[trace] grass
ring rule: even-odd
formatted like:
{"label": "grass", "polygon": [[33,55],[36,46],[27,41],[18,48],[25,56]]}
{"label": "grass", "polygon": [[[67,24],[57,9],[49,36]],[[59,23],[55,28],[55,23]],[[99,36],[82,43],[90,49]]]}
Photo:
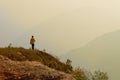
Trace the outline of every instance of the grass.
{"label": "grass", "polygon": [[32,61],[38,61],[49,67],[53,68],[57,70],[63,71],[64,72],[68,72],[72,71],[72,66],[71,68],[68,64],[67,66],[66,64],[61,62],[56,58],[49,54],[48,53],[37,50],[26,49],[22,48],[0,48],[0,55],[6,56],[7,57],[11,59],[11,60],[18,61],[27,61],[25,60]]}
{"label": "grass", "polygon": [[45,65],[49,67],[53,68],[57,70],[62,71],[66,73],[68,73],[72,75],[77,79],[75,80],[86,80],[85,76],[84,75],[84,71],[83,73],[81,69],[79,69],[73,70],[71,65],[66,63],[60,62],[58,58],[56,58],[49,54],[45,52],[39,50],[35,50],[20,48],[0,48],[0,55],[6,56],[7,57],[12,60],[17,61],[36,61],[40,62]]}

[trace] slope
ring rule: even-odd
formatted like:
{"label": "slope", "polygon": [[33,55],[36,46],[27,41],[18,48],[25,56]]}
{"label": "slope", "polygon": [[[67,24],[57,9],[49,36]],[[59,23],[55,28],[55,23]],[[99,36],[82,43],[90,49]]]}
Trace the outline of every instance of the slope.
{"label": "slope", "polygon": [[73,65],[75,66],[79,66],[86,67],[93,70],[98,69],[104,70],[105,71],[109,73],[110,79],[111,80],[119,80],[119,75],[118,75],[120,72],[118,69],[119,69],[120,65],[119,59],[120,53],[120,38],[119,34],[120,36],[120,31],[117,31],[109,33],[97,38],[86,45],[84,47],[76,49],[71,51],[67,54],[66,53],[66,57],[71,59],[73,61]]}
{"label": "slope", "polygon": [[37,50],[33,50],[21,48],[0,48],[0,80],[76,80],[73,76],[65,73],[64,72],[72,71],[72,67],[61,62],[57,59],[45,52],[44,52]]}
{"label": "slope", "polygon": [[48,67],[44,65],[39,62],[33,61],[32,62],[28,61],[19,62],[13,61],[7,58],[0,55],[0,70],[1,68],[0,73],[0,80],[75,80],[71,75],[63,73],[64,72],[57,71]]}

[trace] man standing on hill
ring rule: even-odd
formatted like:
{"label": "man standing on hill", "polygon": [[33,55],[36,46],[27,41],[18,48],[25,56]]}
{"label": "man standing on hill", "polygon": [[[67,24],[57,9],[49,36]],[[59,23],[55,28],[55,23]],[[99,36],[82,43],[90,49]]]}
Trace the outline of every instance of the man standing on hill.
{"label": "man standing on hill", "polygon": [[33,35],[30,40],[30,43],[32,47],[32,50],[34,50],[34,46],[35,40]]}

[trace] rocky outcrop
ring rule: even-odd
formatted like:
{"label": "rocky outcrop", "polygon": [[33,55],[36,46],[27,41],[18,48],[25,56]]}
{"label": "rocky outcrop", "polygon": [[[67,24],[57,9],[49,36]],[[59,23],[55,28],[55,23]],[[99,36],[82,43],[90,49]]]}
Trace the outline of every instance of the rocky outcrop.
{"label": "rocky outcrop", "polygon": [[33,61],[13,61],[7,58],[0,55],[0,80],[77,80],[70,75],[56,70],[55,70],[48,67],[39,62]]}

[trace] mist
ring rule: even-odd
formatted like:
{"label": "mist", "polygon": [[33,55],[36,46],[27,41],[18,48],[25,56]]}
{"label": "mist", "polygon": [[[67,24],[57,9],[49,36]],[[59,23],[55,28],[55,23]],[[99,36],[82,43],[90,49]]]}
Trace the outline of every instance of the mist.
{"label": "mist", "polygon": [[5,46],[9,44],[11,42],[16,46],[21,46],[29,48],[29,38],[33,35],[35,36],[37,40],[36,47],[40,49],[42,49],[46,48],[47,50],[56,54],[60,54],[60,55],[65,53],[72,49],[81,47],[88,43],[90,41],[95,39],[95,38],[110,32],[120,29],[120,24],[119,22],[120,18],[119,13],[120,15],[119,5],[119,1],[115,0],[114,1],[102,0],[101,1],[97,0],[90,0],[92,1],[86,0],[82,1],[78,0],[60,0],[62,1],[52,0],[51,1],[45,0],[46,1],[38,0],[34,1],[30,0],[26,0],[16,1],[17,0],[5,1],[1,0],[0,3],[0,26],[1,46]]}

